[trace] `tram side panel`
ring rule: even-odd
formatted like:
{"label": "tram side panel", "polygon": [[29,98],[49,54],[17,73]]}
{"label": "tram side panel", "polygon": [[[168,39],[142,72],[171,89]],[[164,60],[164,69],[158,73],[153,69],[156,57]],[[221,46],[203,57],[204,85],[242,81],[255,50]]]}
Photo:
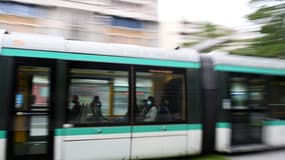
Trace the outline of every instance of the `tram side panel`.
{"label": "tram side panel", "polygon": [[284,147],[285,145],[285,92],[285,78],[282,74],[282,76],[275,76],[270,78],[269,86],[268,91],[269,94],[268,99],[268,111],[269,111],[265,120],[263,124],[263,138],[265,143],[270,146],[275,147]]}
{"label": "tram side panel", "polygon": [[231,141],[231,119],[230,114],[231,114],[229,110],[230,109],[231,101],[227,89],[228,91],[228,85],[227,87],[228,81],[228,73],[226,72],[218,72],[220,71],[216,72],[217,76],[217,103],[218,103],[217,108],[217,116],[216,127],[215,146],[216,150],[220,152],[228,152],[230,151]]}
{"label": "tram side panel", "polygon": [[188,69],[187,72],[187,103],[188,127],[187,132],[188,136],[187,145],[187,155],[191,155],[200,154],[202,151],[202,135],[203,131],[202,116],[202,110],[201,103],[202,105],[201,92],[201,79],[200,75],[201,69]]}
{"label": "tram side panel", "polygon": [[284,147],[285,145],[285,135],[284,137],[285,129],[285,121],[283,120],[270,120],[272,121],[265,122],[265,126],[263,130],[264,134],[264,137],[265,143],[273,147]]}
{"label": "tram side panel", "polygon": [[[173,102],[172,97],[168,97],[170,101],[172,108],[170,108],[174,118],[179,118],[176,116],[181,116],[185,118],[186,121],[179,122],[180,119],[174,119],[170,121],[160,122],[157,124],[149,124],[137,125],[133,126],[132,139],[132,159],[142,158],[165,157],[171,157],[188,155],[199,154],[201,153],[202,131],[201,115],[200,82],[200,69],[187,69],[185,74],[186,78],[186,84],[182,85],[184,91],[186,95],[186,102],[181,93],[175,93],[173,97],[174,101]],[[178,107],[182,105],[175,105],[177,99],[181,104],[185,103],[186,107]],[[171,87],[173,90],[175,85],[171,85]],[[160,97],[160,94],[155,97]],[[178,113],[177,110],[181,110]]]}
{"label": "tram side panel", "polygon": [[[200,69],[174,69],[169,72],[171,68],[141,67],[136,70],[136,90],[137,110],[145,98],[149,96],[154,96],[157,105],[161,105],[161,101],[166,97],[169,102],[169,109],[172,115],[172,119],[163,121],[159,120],[152,122],[147,122],[141,118],[139,114],[134,114],[135,125],[128,125],[129,121],[126,116],[117,116],[111,117],[105,112],[106,119],[102,119],[101,123],[96,123],[96,118],[92,118],[92,112],[89,105],[84,100],[88,101],[88,97],[83,98],[93,85],[86,87],[82,86],[81,81],[87,83],[85,80],[88,74],[92,74],[88,82],[91,83],[92,76],[97,80],[92,82],[100,83],[101,88],[95,87],[105,96],[101,96],[103,105],[116,104],[116,99],[111,98],[118,93],[106,94],[103,93],[112,90],[119,91],[121,96],[128,96],[127,92],[129,87],[117,87],[116,84],[123,83],[121,75],[118,82],[108,82],[113,78],[103,79],[100,76],[106,77],[109,73],[95,68],[91,71],[85,67],[81,68],[76,67],[71,64],[70,71],[72,75],[69,80],[69,95],[67,99],[71,100],[72,95],[76,94],[83,100],[81,103],[85,104],[82,113],[81,119],[75,123],[71,121],[66,121],[62,128],[56,128],[55,149],[57,159],[66,159],[70,160],[81,159],[105,159],[122,158],[129,159],[180,156],[197,154],[201,153],[202,131],[201,115],[200,82]],[[80,66],[91,66],[95,64],[85,64]],[[111,127],[109,124],[110,120],[114,120]],[[83,124],[91,121],[90,125]],[[68,120],[68,114],[65,112],[66,117]],[[114,75],[120,75],[121,71]],[[84,80],[79,78],[84,76]],[[121,113],[125,114],[127,110]],[[96,66],[101,66],[97,63]],[[124,99],[125,103],[128,100]],[[104,88],[107,83],[108,85]]]}
{"label": "tram side panel", "polygon": [[[1,123],[0,137],[0,159],[5,159],[6,147],[6,138],[7,128],[2,125],[6,123]],[[5,100],[4,96],[6,90],[7,92],[7,88],[5,91],[4,86],[6,86],[5,78],[1,78],[0,81],[0,86],[2,89],[0,91],[0,105],[1,103],[0,112],[1,116],[0,117],[2,122],[5,121],[5,118],[4,118],[6,114],[5,115],[5,110],[4,108],[5,104]],[[0,72],[3,77],[7,76],[7,72],[5,75],[5,67],[0,67]],[[1,66],[5,66],[5,62],[3,58],[1,56],[0,59],[0,64]]]}
{"label": "tram side panel", "polygon": [[93,127],[91,128],[80,128],[82,129],[74,128],[64,129],[63,134],[64,132],[63,146],[64,150],[63,159],[70,160],[74,160],[105,159],[117,159],[115,158],[124,159],[129,159],[130,144],[130,140],[129,133],[121,134],[107,134],[115,130],[123,130],[118,128],[111,127],[107,128]]}
{"label": "tram side panel", "polygon": [[[174,156],[181,156],[186,155],[187,132],[188,126],[186,119],[186,84],[191,82],[185,82],[185,69],[148,67],[137,67],[136,72],[136,92],[138,93],[136,99],[137,109],[141,108],[141,103],[145,97],[144,93],[148,93],[145,95],[150,95],[154,97],[156,106],[158,107],[158,111],[168,107],[169,113],[157,112],[158,119],[153,120],[147,119],[148,115],[147,113],[144,119],[140,119],[138,115],[135,115],[135,120],[136,124],[133,126],[132,133],[132,145],[131,151],[132,159],[169,157]],[[144,87],[140,85],[145,83]]]}
{"label": "tram side panel", "polygon": [[[68,95],[66,99],[68,99],[68,104],[65,109],[65,113],[66,117],[64,123],[63,128],[58,128],[56,138],[59,146],[58,149],[62,151],[56,152],[62,155],[55,156],[62,159],[71,160],[108,159],[129,159],[130,155],[130,143],[131,127],[129,124],[129,117],[127,113],[129,105],[129,93],[128,72],[123,65],[118,66],[109,64],[74,62],[70,62],[68,70]],[[61,140],[62,144],[59,145]]]}
{"label": "tram side panel", "polygon": [[7,123],[8,123],[7,119],[9,118],[7,115],[8,109],[11,104],[11,99],[9,98],[12,93],[12,89],[13,75],[13,62],[12,58],[9,58],[0,56],[0,71],[2,79],[1,77],[0,80],[0,89],[1,87],[0,94],[0,121],[1,119],[0,128],[0,159],[4,159],[3,160],[8,156],[6,154],[7,142],[8,127]]}
{"label": "tram side panel", "polygon": [[68,90],[67,86],[68,82],[68,66],[66,61],[60,61],[58,60],[56,64],[56,79],[55,90],[56,88],[55,95],[55,106],[54,127],[54,151],[54,160],[62,160],[64,156],[64,131],[63,133],[64,122],[66,118],[65,109],[66,108],[62,106],[67,106],[68,102],[67,93],[68,95]]}
{"label": "tram side panel", "polygon": [[0,157],[1,159],[5,159],[6,154],[5,153],[6,149],[5,151],[6,147],[5,149],[6,143],[6,139],[4,138],[5,132],[6,131],[1,131],[2,133],[1,132],[0,146],[0,150],[1,152]]}
{"label": "tram side panel", "polygon": [[[131,99],[128,93],[129,89],[127,72],[113,70],[110,73],[109,69],[118,68],[123,67],[110,67],[111,64],[87,63],[74,63],[70,62],[67,75],[68,79],[67,88],[68,95],[64,95],[64,89],[59,89],[64,85],[60,77],[61,72],[58,72],[58,94],[57,98],[66,96],[68,103],[72,101],[74,95],[80,96],[80,103],[83,107],[80,112],[80,118],[74,119],[73,114],[69,115],[69,110],[74,106],[65,105],[64,111],[56,110],[56,123],[55,138],[54,142],[55,146],[55,159],[59,160],[66,159],[70,160],[83,159],[111,159],[118,158],[129,159],[178,156],[182,156],[188,154],[199,154],[201,151],[202,127],[201,121],[199,77],[199,69],[173,69],[173,71],[169,72],[171,68],[151,67],[143,67],[137,70],[136,89],[136,96],[137,104],[141,105],[144,99],[149,96],[154,96],[157,105],[161,105],[162,98],[167,98],[170,104],[169,108],[172,118],[171,120],[147,122],[142,119],[139,114],[134,114],[135,125],[130,125],[129,116],[126,114],[128,110],[128,99]],[[94,117],[91,107],[91,101],[97,93],[100,95],[102,104],[103,117]],[[120,103],[122,111],[117,115],[111,114],[116,112],[116,108]],[[57,124],[59,121],[63,121],[63,125]],[[57,105],[66,103],[64,102],[58,102]],[[65,70],[59,68],[57,70]],[[112,77],[106,78],[109,75]]]}

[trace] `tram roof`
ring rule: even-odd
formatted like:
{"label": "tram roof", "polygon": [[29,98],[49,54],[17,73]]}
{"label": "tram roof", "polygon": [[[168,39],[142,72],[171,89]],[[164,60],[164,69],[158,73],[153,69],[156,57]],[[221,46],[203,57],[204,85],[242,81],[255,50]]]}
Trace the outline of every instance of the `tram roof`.
{"label": "tram roof", "polygon": [[[145,47],[140,46],[119,44],[107,43],[103,43],[83,41],[67,40],[62,37],[43,35],[38,34],[16,33],[12,33],[8,34],[4,34],[2,38],[2,48],[8,48],[25,49],[32,50],[51,51],[72,53],[76,53],[92,55],[105,55],[124,57],[131,57],[140,58],[155,59],[168,60],[181,61],[188,62],[186,61],[196,62],[200,62],[199,54],[194,50],[189,49],[171,50],[157,48]],[[1,35],[0,38],[1,41]]]}
{"label": "tram roof", "polygon": [[[282,72],[282,76],[284,71],[285,73],[285,60],[276,58],[255,57],[251,56],[236,55],[225,53],[227,52],[219,52],[215,51],[208,54],[208,55],[212,57],[214,65],[216,70],[229,70],[235,71],[244,70],[248,69],[249,71],[248,72],[255,71],[251,70],[255,68],[260,69],[271,69],[278,70]],[[234,67],[239,67],[239,70],[238,68]]]}

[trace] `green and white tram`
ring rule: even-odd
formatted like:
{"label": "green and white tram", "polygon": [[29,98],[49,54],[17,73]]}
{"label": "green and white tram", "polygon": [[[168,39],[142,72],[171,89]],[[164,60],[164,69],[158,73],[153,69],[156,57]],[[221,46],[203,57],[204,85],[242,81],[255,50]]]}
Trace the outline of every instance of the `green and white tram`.
{"label": "green and white tram", "polygon": [[58,37],[30,34],[16,33],[7,34],[1,33],[0,38],[0,149],[0,159],[84,160],[105,159],[138,159],[186,156],[217,151],[231,153],[271,149],[285,147],[285,60],[232,55],[221,53],[200,54],[190,49],[171,50],[125,45],[76,41],[68,40]]}
{"label": "green and white tram", "polygon": [[[117,159],[133,159],[180,156],[201,153],[202,127],[200,78],[199,71],[201,67],[199,54],[194,51],[188,50],[167,50],[143,47],[113,44],[107,44],[67,40],[63,38],[39,35],[15,33],[7,34],[2,33],[0,37],[0,87],[0,159],[25,159],[72,160]],[[142,112],[145,105],[145,98],[150,96],[154,98],[156,108],[161,105],[162,100],[167,99],[170,119],[146,121]],[[91,104],[95,96],[100,97],[102,118],[97,118]],[[157,112],[158,116],[163,113]],[[75,101],[72,97],[77,97]]]}

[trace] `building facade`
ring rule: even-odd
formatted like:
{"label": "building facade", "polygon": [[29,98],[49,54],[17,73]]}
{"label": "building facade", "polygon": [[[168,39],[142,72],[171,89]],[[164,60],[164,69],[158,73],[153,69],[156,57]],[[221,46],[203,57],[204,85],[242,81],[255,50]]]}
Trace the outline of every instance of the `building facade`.
{"label": "building facade", "polygon": [[88,41],[93,41],[111,43],[120,43],[154,47],[158,46],[158,31],[157,8],[157,0],[48,0],[9,0],[9,1],[0,1],[0,28],[13,32],[28,32],[62,36],[68,39]]}

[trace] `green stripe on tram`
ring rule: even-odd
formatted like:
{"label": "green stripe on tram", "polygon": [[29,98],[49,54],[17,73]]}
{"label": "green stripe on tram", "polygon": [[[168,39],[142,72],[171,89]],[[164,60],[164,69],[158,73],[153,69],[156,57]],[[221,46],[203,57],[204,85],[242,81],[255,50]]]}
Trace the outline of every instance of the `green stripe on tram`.
{"label": "green stripe on tram", "polygon": [[202,125],[200,124],[171,124],[165,125],[161,124],[163,125],[159,125],[143,126],[134,126],[133,128],[133,132],[136,133],[149,132],[153,132],[168,131],[179,131],[194,130],[198,130],[202,129]]}
{"label": "green stripe on tram", "polygon": [[133,133],[138,133],[153,132],[159,132],[164,130],[162,129],[166,129],[166,125],[151,125],[147,126],[141,125],[143,126],[133,126]]}
{"label": "green stripe on tram", "polygon": [[202,124],[188,124],[188,130],[201,130],[202,128]]}
{"label": "green stripe on tram", "polygon": [[1,139],[6,138],[6,131],[0,130],[0,137]]}
{"label": "green stripe on tram", "polygon": [[[285,120],[274,120],[272,121],[264,121],[263,124],[265,126],[281,126],[285,125]],[[216,128],[231,128],[231,123],[225,122],[220,122],[216,123]]]}
{"label": "green stripe on tram", "polygon": [[220,122],[216,123],[216,128],[231,128],[231,123],[227,122]]}
{"label": "green stripe on tram", "polygon": [[196,62],[186,62],[182,61],[166,60],[153,59],[141,58],[128,57],[112,56],[101,55],[91,54],[69,53],[67,52],[45,51],[31,50],[19,49],[7,48],[3,48],[2,51],[2,55],[9,56],[27,57],[38,58],[58,59],[65,60],[89,61],[94,62],[114,63],[127,64],[145,65],[162,66],[172,67],[185,68],[200,68],[200,63]]}
{"label": "green stripe on tram", "polygon": [[263,125],[264,124],[266,126],[284,126],[285,124],[285,120],[274,120],[270,121],[264,121]]}
{"label": "green stripe on tram", "polygon": [[88,135],[105,134],[117,134],[130,133],[131,131],[131,127],[102,127],[86,128],[82,128],[78,127],[80,128],[70,128],[56,129],[55,134],[57,136],[77,135]]}
{"label": "green stripe on tram", "polygon": [[168,126],[167,124],[167,131],[181,131],[186,130],[188,125],[186,124],[172,124],[174,125],[169,124]]}
{"label": "green stripe on tram", "polygon": [[203,125],[199,124],[170,124],[168,125],[144,125],[129,127],[131,126],[117,127],[98,127],[90,128],[92,127],[84,128],[80,128],[82,127],[76,128],[68,128],[56,129],[55,131],[55,135],[58,136],[64,136],[83,135],[87,135],[106,134],[117,134],[132,133],[130,132],[137,133],[141,133],[156,132],[167,131],[178,131],[197,130],[201,130]]}
{"label": "green stripe on tram", "polygon": [[227,65],[219,64],[214,67],[214,69],[217,71],[222,71],[237,72],[250,73],[263,74],[276,75],[280,75],[285,76],[285,70],[283,69],[277,69],[267,68],[263,68],[251,67],[243,66]]}

